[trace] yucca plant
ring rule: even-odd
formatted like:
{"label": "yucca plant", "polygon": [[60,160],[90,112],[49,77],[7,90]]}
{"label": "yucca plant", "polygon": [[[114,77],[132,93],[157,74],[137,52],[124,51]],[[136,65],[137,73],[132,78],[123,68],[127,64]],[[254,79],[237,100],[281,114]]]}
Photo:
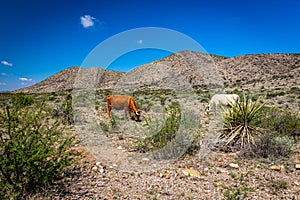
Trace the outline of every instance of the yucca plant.
{"label": "yucca plant", "polygon": [[228,111],[223,110],[225,114],[224,119],[224,128],[222,133],[220,136],[221,138],[226,140],[226,145],[234,143],[240,141],[243,148],[247,144],[255,144],[254,135],[260,132],[261,128],[257,127],[254,122],[256,122],[259,116],[259,111],[264,107],[265,103],[259,103],[260,100],[253,101],[250,97],[244,95],[240,102],[230,102],[231,109]]}

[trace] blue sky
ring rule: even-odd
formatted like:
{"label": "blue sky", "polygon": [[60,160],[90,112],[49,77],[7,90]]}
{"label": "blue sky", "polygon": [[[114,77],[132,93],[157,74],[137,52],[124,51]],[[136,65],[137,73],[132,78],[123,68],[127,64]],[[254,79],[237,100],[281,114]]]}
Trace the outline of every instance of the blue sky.
{"label": "blue sky", "polygon": [[[80,66],[90,52],[98,45],[117,34],[133,29],[147,27],[158,27],[173,30],[186,35],[199,43],[208,53],[231,57],[239,55],[261,53],[300,53],[300,0],[247,0],[243,1],[233,0],[109,0],[39,0],[1,0],[0,5],[1,10],[0,15],[0,92],[28,86],[41,81],[47,77],[71,66]],[[109,68],[122,71],[127,71],[139,65],[167,56],[170,52],[157,49],[146,49],[131,52],[114,61]],[[144,40],[142,36],[132,40],[132,45],[143,44]],[[116,44],[113,48],[119,48]],[[99,60],[103,59],[99,55]]]}

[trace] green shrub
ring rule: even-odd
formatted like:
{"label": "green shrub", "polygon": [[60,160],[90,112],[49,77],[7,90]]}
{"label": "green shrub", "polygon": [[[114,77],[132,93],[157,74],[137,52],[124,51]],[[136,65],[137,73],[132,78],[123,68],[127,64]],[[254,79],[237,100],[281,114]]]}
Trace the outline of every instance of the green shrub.
{"label": "green shrub", "polygon": [[288,182],[281,180],[272,180],[271,182],[271,186],[270,184],[272,191],[273,189],[273,194],[276,194],[274,195],[278,194],[279,191],[284,190],[289,188],[289,186]]}
{"label": "green shrub", "polygon": [[259,116],[259,112],[263,107],[265,103],[259,104],[259,99],[253,102],[251,98],[243,96],[242,100],[234,104],[230,104],[232,109],[229,112],[224,110],[225,115],[224,118],[225,122],[224,126],[224,130],[220,136],[220,138],[226,140],[227,145],[231,143],[241,142],[241,146],[245,146],[246,144],[250,144],[255,143],[253,135],[257,133],[259,129],[255,124],[255,122]]}
{"label": "green shrub", "polygon": [[10,103],[14,105],[13,106],[21,107],[28,106],[32,105],[35,101],[33,97],[31,96],[19,93],[15,95],[10,99]]}
{"label": "green shrub", "polygon": [[300,118],[297,116],[298,115],[290,110],[280,110],[276,108],[271,108],[269,109],[265,109],[263,110],[261,120],[259,126],[272,132],[276,132],[278,136],[286,136],[293,137],[296,139],[299,135],[300,137]]}
{"label": "green shrub", "polygon": [[64,127],[56,120],[51,119],[51,111],[45,107],[45,103],[31,104],[31,101],[19,101],[19,97],[13,101],[15,105],[10,105],[0,108],[0,121],[1,125],[0,134],[0,197],[18,199],[25,197],[30,193],[36,192],[52,183],[71,165],[72,160],[67,150],[74,144],[74,140],[72,136],[66,135]]}
{"label": "green shrub", "polygon": [[292,87],[292,89],[291,87],[289,93],[300,94],[300,88],[296,87]]}
{"label": "green shrub", "polygon": [[272,160],[277,159],[288,156],[294,143],[293,136],[296,141],[296,137],[300,135],[300,129],[299,118],[296,114],[289,110],[281,110],[277,108],[272,108],[264,107],[260,112],[260,118],[256,121],[256,125],[263,129],[263,134],[256,138],[256,145],[252,145],[251,148],[244,150],[244,155],[251,156],[267,158]]}
{"label": "green shrub", "polygon": [[176,131],[178,130],[180,124],[181,116],[181,111],[180,106],[178,102],[170,102],[172,103],[168,106],[170,107],[165,107],[165,112],[169,115],[166,120],[164,125],[161,130],[157,133],[153,135],[138,142],[138,147],[139,151],[145,152],[147,151],[159,149],[163,147],[169,143],[176,135]]}
{"label": "green shrub", "polygon": [[209,99],[211,98],[211,94],[209,93],[205,93],[204,92],[203,97]]}
{"label": "green shrub", "polygon": [[[64,98],[63,97],[62,103],[57,105],[55,109],[53,109],[52,116],[54,118],[59,118],[64,125],[70,125],[74,124],[73,110],[72,103],[72,98],[71,94],[62,94]],[[46,101],[50,101],[49,98],[45,98]]]}
{"label": "green shrub", "polygon": [[268,92],[266,96],[266,98],[272,98],[278,96],[284,96],[285,94],[285,92],[281,91],[282,92],[278,92],[270,93]]}
{"label": "green shrub", "polygon": [[67,94],[67,96],[66,96],[62,105],[62,119],[64,124],[69,125],[74,124],[73,112],[72,103],[72,98],[71,94]]}
{"label": "green shrub", "polygon": [[254,191],[254,189],[248,186],[246,180],[245,182],[245,178],[249,175],[248,173],[244,174],[241,174],[239,178],[238,179],[237,175],[232,173],[233,174],[230,174],[233,179],[234,179],[238,181],[232,186],[225,187],[225,190],[223,194],[223,199],[226,200],[234,200],[247,199],[247,198],[249,195],[249,193]]}
{"label": "green shrub", "polygon": [[236,200],[245,199],[247,196],[249,189],[250,188],[242,187],[228,187],[224,193],[223,195],[223,199],[226,200]]}

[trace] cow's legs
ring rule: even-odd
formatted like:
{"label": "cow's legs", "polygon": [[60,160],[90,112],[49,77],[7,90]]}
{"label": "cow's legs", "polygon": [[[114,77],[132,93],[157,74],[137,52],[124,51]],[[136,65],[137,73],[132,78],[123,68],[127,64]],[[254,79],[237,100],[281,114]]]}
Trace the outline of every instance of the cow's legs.
{"label": "cow's legs", "polygon": [[108,118],[109,120],[110,118],[111,106],[112,105],[108,104],[107,112]]}
{"label": "cow's legs", "polygon": [[123,119],[127,120],[125,119],[130,120],[130,114],[129,109],[128,111],[125,107],[124,112],[124,114],[125,118]]}

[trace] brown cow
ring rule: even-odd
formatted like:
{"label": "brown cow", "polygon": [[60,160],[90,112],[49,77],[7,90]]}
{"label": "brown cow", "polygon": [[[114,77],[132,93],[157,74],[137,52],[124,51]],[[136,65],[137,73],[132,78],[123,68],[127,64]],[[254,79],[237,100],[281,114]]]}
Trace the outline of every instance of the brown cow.
{"label": "brown cow", "polygon": [[[125,115],[125,117],[130,117],[130,114],[132,111],[133,115],[133,119],[136,121],[140,121],[139,116],[140,118],[140,111],[138,110],[134,100],[133,97],[124,95],[109,95],[106,100],[108,108],[107,109],[108,118],[110,118],[110,112],[112,108],[114,108],[118,110],[124,109]],[[127,114],[128,112],[129,116]]]}

